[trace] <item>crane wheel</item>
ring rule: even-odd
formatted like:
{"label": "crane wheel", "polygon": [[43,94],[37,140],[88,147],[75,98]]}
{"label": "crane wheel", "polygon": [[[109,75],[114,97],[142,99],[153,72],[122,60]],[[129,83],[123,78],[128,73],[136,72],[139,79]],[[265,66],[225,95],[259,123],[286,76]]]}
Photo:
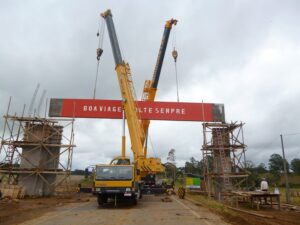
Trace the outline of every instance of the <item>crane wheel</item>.
{"label": "crane wheel", "polygon": [[137,200],[134,196],[132,199],[132,203],[133,205],[137,205]]}
{"label": "crane wheel", "polygon": [[99,206],[102,207],[106,204],[104,203],[107,203],[108,198],[105,196],[98,195],[97,197],[97,201]]}

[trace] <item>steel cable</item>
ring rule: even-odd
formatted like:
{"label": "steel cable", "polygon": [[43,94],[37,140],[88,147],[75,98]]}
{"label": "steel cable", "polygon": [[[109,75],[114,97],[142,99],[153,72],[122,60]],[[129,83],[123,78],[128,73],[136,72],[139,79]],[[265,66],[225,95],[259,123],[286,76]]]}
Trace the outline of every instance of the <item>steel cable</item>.
{"label": "steel cable", "polygon": [[[99,25],[97,35],[97,37],[99,37],[97,52],[97,62],[96,73],[94,85],[93,99],[95,99],[96,96],[97,84],[99,73],[99,71],[100,57],[103,51],[102,49],[104,40],[105,26],[105,21],[102,17],[101,22],[99,20]],[[98,51],[102,51],[99,56],[98,54]]]}

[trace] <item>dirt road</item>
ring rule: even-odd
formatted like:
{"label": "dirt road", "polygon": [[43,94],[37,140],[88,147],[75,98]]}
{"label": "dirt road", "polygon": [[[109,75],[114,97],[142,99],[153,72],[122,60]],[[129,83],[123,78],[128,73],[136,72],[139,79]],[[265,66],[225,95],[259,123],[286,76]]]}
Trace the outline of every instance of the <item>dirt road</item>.
{"label": "dirt road", "polygon": [[200,225],[223,225],[227,224],[218,216],[212,213],[207,209],[193,205],[193,204],[185,200],[181,200],[174,196],[170,196],[171,202],[161,202],[162,196],[145,196],[139,201],[137,206],[122,205],[117,208],[112,204],[104,208],[98,208],[96,201],[96,198],[91,198],[90,202],[73,203],[59,207],[53,211],[45,214],[40,217],[26,221],[21,225],[29,225],[33,224],[38,225],[66,225],[70,224],[75,225],[82,225],[86,224],[91,225],[95,224],[116,225],[154,225],[152,224],[161,225],[174,225],[178,224],[193,225],[195,224]]}

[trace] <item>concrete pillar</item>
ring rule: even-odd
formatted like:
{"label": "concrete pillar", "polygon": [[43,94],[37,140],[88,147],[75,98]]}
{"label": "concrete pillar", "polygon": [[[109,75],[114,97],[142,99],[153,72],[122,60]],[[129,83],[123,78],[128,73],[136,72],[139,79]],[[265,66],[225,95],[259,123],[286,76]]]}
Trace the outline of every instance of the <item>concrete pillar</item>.
{"label": "concrete pillar", "polygon": [[[58,168],[59,162],[60,147],[50,147],[49,144],[61,144],[63,128],[62,126],[52,126],[45,124],[37,124],[33,122],[27,122],[25,126],[25,131],[23,141],[21,145],[22,146],[22,150],[20,167],[22,172],[19,176],[19,184],[25,188],[25,194],[32,196],[46,196],[53,195],[54,191],[54,185],[48,185],[54,183],[56,179],[56,172]],[[29,171],[32,173],[31,175]]]}
{"label": "concrete pillar", "polygon": [[[215,175],[214,177],[214,181],[215,185],[214,184],[215,197],[218,199],[222,192],[230,191],[228,190],[232,189],[232,182],[230,178],[226,178],[229,179],[229,185],[225,185],[223,177],[224,173],[231,173],[232,171],[232,166],[229,146],[230,146],[230,135],[227,129],[225,128],[213,128],[212,130],[212,134],[213,156],[213,171]],[[223,135],[222,136],[222,145],[219,144],[218,137],[218,133]],[[222,161],[221,152],[222,151],[224,151],[224,161]]]}

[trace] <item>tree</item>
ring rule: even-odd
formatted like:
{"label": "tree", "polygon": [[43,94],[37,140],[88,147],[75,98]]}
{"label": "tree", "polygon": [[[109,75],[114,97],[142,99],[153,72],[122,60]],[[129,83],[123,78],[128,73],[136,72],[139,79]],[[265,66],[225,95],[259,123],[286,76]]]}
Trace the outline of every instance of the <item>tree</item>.
{"label": "tree", "polygon": [[203,168],[202,161],[198,161],[193,157],[191,157],[190,160],[185,163],[185,173],[190,173],[195,174],[202,175],[202,170]]}
{"label": "tree", "polygon": [[174,164],[175,166],[175,159],[176,161],[175,153],[175,149],[171,149],[168,153],[167,161],[170,163]]}
{"label": "tree", "polygon": [[264,163],[260,163],[256,168],[255,166],[255,171],[256,169],[257,173],[262,174],[269,172],[268,171],[265,164]]}
{"label": "tree", "polygon": [[85,171],[84,170],[76,169],[73,171],[71,171],[71,174],[74,175],[85,175]]}
{"label": "tree", "polygon": [[[273,154],[270,156],[269,163],[269,167],[270,173],[274,174],[275,175],[280,175],[284,170],[283,161],[284,163],[283,157],[282,159],[281,155],[277,154]],[[287,171],[289,171],[289,165],[287,162]]]}
{"label": "tree", "polygon": [[245,168],[248,170],[252,169],[256,166],[254,164],[251,160],[247,160],[245,163]]}
{"label": "tree", "polygon": [[298,158],[294,158],[291,162],[291,168],[295,174],[296,174],[300,175],[300,159]]}
{"label": "tree", "polygon": [[168,161],[165,165],[166,169],[166,176],[173,179],[174,183],[176,179],[177,168],[176,167],[176,161],[175,163],[176,158],[175,153],[175,149],[171,149],[168,153],[167,160]]}
{"label": "tree", "polygon": [[[250,190],[254,190],[256,186],[257,187],[258,187],[261,180],[261,179],[258,172],[257,168],[253,162],[249,160],[245,162],[245,169],[250,173],[247,179],[247,183],[248,187]],[[245,184],[246,186],[246,183]]]}
{"label": "tree", "polygon": [[[280,180],[280,177],[284,170],[283,162],[284,162],[283,158],[278,154],[273,154],[270,156],[269,163],[269,167],[270,175],[269,179],[270,183],[273,183],[278,184]],[[288,172],[289,170],[289,165],[286,161],[287,169]]]}

